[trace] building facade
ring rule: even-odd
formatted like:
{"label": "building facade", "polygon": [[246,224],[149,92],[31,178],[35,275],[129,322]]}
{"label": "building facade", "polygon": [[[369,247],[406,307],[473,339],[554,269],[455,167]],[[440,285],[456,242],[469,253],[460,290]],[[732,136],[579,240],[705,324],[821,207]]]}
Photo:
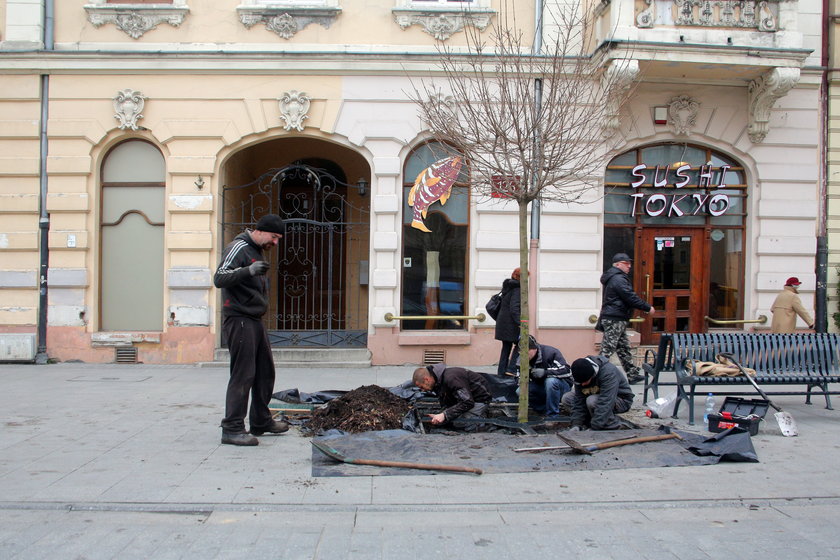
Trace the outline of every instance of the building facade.
{"label": "building facade", "polygon": [[[147,364],[210,361],[221,347],[220,301],[211,279],[223,246],[267,211],[280,213],[290,226],[283,247],[270,255],[271,308],[265,320],[277,348],[368,349],[373,364],[421,363],[438,360],[467,365],[490,364],[498,354],[491,319],[478,320],[486,302],[518,264],[517,207],[509,200],[473,196],[466,167],[446,204],[428,208],[426,233],[414,228],[409,196],[415,177],[442,154],[421,122],[410,96],[418,80],[438,77],[436,43],[463,48],[465,26],[484,30],[502,15],[513,15],[530,42],[542,14],[545,35],[555,32],[550,15],[554,2],[415,0],[175,0],[166,2],[0,0],[0,336],[9,355],[37,344],[52,359],[110,362],[126,351]],[[604,31],[597,45],[633,62],[625,70],[637,89],[615,123],[600,194],[584,205],[544,204],[533,263],[536,303],[531,318],[541,340],[556,345],[570,358],[594,351],[597,338],[590,317],[600,309],[600,275],[615,251],[634,254],[636,290],[658,308],[655,316],[637,324],[639,343],[654,343],[660,332],[764,328],[774,296],[788,276],[799,276],[806,307],[814,297],[815,234],[822,212],[820,181],[820,58],[822,4],[816,0],[712,3],[675,0],[618,1],[587,4]]]}

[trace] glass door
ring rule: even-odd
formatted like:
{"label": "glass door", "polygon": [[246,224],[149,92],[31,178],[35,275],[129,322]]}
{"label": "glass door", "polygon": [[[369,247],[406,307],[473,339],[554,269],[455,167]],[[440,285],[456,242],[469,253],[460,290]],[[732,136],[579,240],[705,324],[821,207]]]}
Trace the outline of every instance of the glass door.
{"label": "glass door", "polygon": [[651,317],[641,314],[646,320],[635,324],[641,335],[641,344],[656,344],[662,332],[704,332],[707,297],[703,296],[707,285],[704,264],[704,229],[668,228],[644,228],[639,233],[635,266],[634,284],[638,294],[655,308],[655,314]]}

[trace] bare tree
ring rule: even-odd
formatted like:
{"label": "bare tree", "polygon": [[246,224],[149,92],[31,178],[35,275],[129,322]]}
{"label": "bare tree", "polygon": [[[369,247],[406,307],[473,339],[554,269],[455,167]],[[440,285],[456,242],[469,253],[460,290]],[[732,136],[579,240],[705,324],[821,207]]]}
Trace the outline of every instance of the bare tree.
{"label": "bare tree", "polygon": [[529,266],[528,205],[535,201],[579,202],[598,199],[611,138],[618,127],[618,112],[630,95],[639,65],[625,56],[617,58],[608,41],[596,36],[597,17],[591,5],[573,0],[569,3],[549,2],[545,15],[547,33],[537,26],[535,45],[526,44],[523,32],[514,18],[513,3],[504,2],[493,24],[483,32],[471,26],[465,28],[466,48],[438,43],[440,79],[429,79],[415,85],[411,96],[420,109],[421,117],[437,140],[455,146],[470,167],[471,189],[480,196],[499,196],[515,200],[518,205],[521,282],[520,379],[519,422],[527,421],[529,372],[528,356],[529,310]]}

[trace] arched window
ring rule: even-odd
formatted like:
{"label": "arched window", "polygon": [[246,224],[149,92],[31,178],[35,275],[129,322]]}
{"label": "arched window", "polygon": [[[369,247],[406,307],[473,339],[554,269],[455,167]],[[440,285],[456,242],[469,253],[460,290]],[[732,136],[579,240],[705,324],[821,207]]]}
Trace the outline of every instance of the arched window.
{"label": "arched window", "polygon": [[[415,182],[419,175],[437,162],[458,155],[451,147],[434,142],[418,146],[406,160],[403,176],[402,297],[402,315],[428,316],[465,315],[466,306],[467,264],[469,229],[469,206],[468,171],[460,158],[430,173],[415,187]],[[401,325],[403,330],[465,329],[466,321],[459,319],[447,320],[447,319],[402,320]]]}
{"label": "arched window", "polygon": [[615,157],[608,165],[605,177],[604,226],[604,268],[610,266],[612,254],[624,252],[634,256],[635,289],[660,312],[650,322],[652,332],[704,331],[719,325],[709,319],[743,319],[744,255],[744,235],[748,191],[745,170],[739,162],[727,155],[705,147],[682,143],[667,143],[638,148]]}
{"label": "arched window", "polygon": [[165,166],[162,154],[150,142],[131,140],[119,144],[108,153],[102,168],[100,227],[100,331],[159,331],[163,330],[164,240],[164,216]]}

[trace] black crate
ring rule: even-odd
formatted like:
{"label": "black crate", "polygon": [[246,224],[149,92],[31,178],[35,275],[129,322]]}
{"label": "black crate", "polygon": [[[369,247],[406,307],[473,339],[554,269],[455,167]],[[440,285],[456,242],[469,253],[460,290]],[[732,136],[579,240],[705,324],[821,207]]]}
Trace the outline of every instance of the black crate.
{"label": "black crate", "polygon": [[[732,427],[737,426],[749,431],[750,435],[757,435],[760,421],[767,413],[770,403],[765,399],[747,399],[735,397],[727,397],[718,413],[708,414],[710,432],[720,432]],[[723,413],[730,413],[732,418],[725,418]]]}

